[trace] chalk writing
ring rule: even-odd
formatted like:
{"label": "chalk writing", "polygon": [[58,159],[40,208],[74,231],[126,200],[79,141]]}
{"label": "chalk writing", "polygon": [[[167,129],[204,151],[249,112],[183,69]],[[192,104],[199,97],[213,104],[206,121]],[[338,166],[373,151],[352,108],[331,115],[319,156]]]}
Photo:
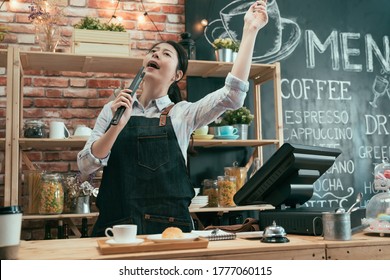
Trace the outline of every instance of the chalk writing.
{"label": "chalk writing", "polygon": [[[305,33],[306,59],[306,64],[308,68],[315,68],[315,50],[322,54],[330,47],[332,67],[333,70],[340,70],[340,59],[344,70],[345,71],[361,72],[364,65],[351,63],[351,57],[360,55],[361,53],[360,49],[349,47],[350,40],[358,40],[362,37],[360,33],[339,32],[335,30],[333,30],[323,44],[313,30],[306,30]],[[366,34],[365,37],[366,72],[373,72],[374,68],[374,54],[380,64],[385,70],[386,72],[390,73],[390,66],[389,55],[390,51],[389,36],[383,36],[383,54],[374,40],[371,34]],[[339,49],[342,50],[340,55]]]}

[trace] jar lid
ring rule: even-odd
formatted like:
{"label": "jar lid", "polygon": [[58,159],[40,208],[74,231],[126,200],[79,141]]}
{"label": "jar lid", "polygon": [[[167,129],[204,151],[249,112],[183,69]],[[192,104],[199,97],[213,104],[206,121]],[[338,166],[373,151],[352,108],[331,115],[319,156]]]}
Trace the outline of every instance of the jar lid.
{"label": "jar lid", "polygon": [[19,206],[9,206],[7,207],[1,207],[0,210],[0,215],[13,214],[17,214],[22,213],[21,207]]}
{"label": "jar lid", "polygon": [[27,120],[26,119],[25,124],[32,125],[43,126],[44,124],[44,122],[37,120]]}
{"label": "jar lid", "polygon": [[45,178],[43,179],[52,179],[52,180],[56,179],[60,179],[62,175],[58,173],[48,173],[41,175]]}

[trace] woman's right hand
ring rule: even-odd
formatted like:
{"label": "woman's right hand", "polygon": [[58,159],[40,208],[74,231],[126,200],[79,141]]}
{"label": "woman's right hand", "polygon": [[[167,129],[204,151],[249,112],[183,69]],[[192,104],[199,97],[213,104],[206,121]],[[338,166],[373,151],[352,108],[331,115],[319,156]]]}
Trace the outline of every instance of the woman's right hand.
{"label": "woman's right hand", "polygon": [[123,105],[126,109],[121,118],[119,121],[118,125],[124,127],[130,118],[132,111],[133,99],[131,95],[132,91],[128,89],[122,89],[113,101],[111,105],[111,108],[113,116],[114,116],[117,110]]}

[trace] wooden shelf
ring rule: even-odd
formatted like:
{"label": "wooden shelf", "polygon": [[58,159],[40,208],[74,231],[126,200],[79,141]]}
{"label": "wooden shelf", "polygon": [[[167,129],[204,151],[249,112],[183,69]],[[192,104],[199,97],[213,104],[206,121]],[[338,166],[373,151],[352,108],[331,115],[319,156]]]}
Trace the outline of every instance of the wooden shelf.
{"label": "wooden shelf", "polygon": [[42,149],[63,148],[83,148],[86,142],[86,139],[59,139],[39,138],[20,138],[19,140],[19,144],[22,149],[25,150],[32,148]]}
{"label": "wooden shelf", "polygon": [[32,215],[23,215],[22,218],[24,220],[42,220],[59,219],[78,218],[89,218],[96,217],[100,214],[97,212],[92,212],[94,213],[76,214],[71,213],[67,214],[63,214],[43,215],[38,215],[40,214]]}
{"label": "wooden shelf", "polygon": [[279,143],[279,141],[275,139],[270,139],[272,140],[194,140],[194,146],[211,147],[222,147],[220,146],[227,147],[256,147]]}
{"label": "wooden shelf", "polygon": [[255,210],[260,211],[264,210],[275,209],[272,205],[266,204],[262,204],[264,205],[248,205],[244,206],[226,207],[202,207],[198,208],[192,207],[189,208],[190,213],[210,212],[221,212],[226,213],[236,211],[246,211]]}
{"label": "wooden shelf", "polygon": [[[199,208],[191,207],[189,209],[190,213],[211,212],[222,212],[226,213],[236,211],[243,211],[258,210],[260,211],[265,210],[274,209],[273,205],[265,204],[263,205],[249,205],[245,206],[225,207],[203,207]],[[67,214],[40,215],[41,214],[31,215],[23,215],[22,218],[24,220],[35,220],[40,219],[44,220],[57,219],[80,218],[89,218],[96,217],[100,214],[97,211],[92,213],[80,214],[75,214],[71,213]]]}
{"label": "wooden shelf", "polygon": [[[60,139],[38,138],[19,138],[19,145],[23,150],[27,150],[32,148],[41,149],[66,148],[83,148],[86,142],[86,139]],[[194,140],[194,146],[201,147],[256,147],[274,144],[280,142],[276,139],[271,139],[269,140]],[[0,139],[0,146],[2,143],[2,139]]]}
{"label": "wooden shelf", "polygon": [[[62,71],[85,72],[120,73],[133,74],[137,73],[143,62],[143,58],[139,58],[124,56],[105,56],[93,55],[93,56],[64,53],[29,52],[20,52],[20,57],[23,70]],[[193,77],[215,77],[224,78],[231,70],[233,63],[193,60],[190,59],[186,76]],[[276,65],[258,64],[252,64],[250,74],[250,78],[256,80],[260,79],[264,76],[264,80],[268,80],[269,73],[272,73]]]}

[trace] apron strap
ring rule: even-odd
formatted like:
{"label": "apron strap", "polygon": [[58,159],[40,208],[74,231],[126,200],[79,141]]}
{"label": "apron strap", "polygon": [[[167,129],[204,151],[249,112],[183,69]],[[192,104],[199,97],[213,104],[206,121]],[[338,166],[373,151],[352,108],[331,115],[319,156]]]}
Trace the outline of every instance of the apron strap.
{"label": "apron strap", "polygon": [[165,126],[166,124],[167,115],[168,115],[170,111],[173,107],[176,104],[172,104],[170,105],[163,110],[160,116],[159,126],[162,127],[160,126]]}

